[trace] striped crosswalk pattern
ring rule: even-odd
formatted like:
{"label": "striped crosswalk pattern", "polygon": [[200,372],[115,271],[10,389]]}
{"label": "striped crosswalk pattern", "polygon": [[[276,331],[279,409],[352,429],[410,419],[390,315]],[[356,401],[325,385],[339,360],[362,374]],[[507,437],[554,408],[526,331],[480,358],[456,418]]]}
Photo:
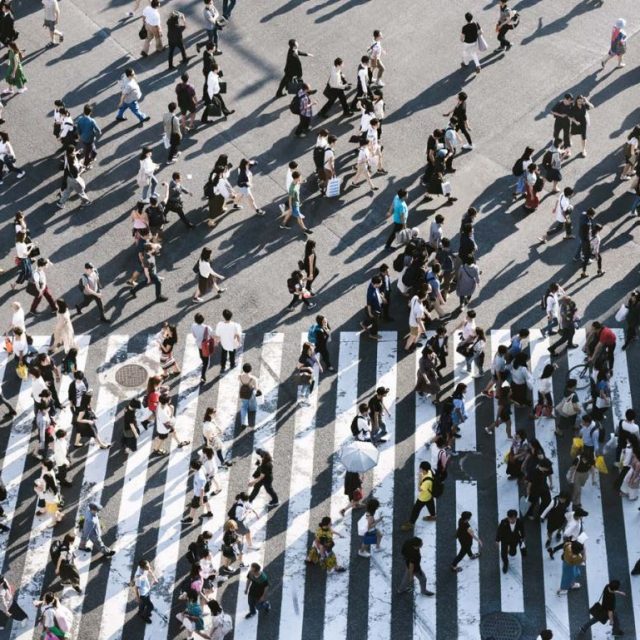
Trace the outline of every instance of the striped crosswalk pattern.
{"label": "striped crosswalk pattern", "polygon": [[[37,614],[35,603],[55,580],[48,552],[52,540],[70,529],[90,500],[109,505],[110,520],[103,523],[105,541],[117,554],[95,570],[95,554],[79,554],[82,595],[67,588],[58,592],[73,614],[72,640],[162,640],[177,637],[180,627],[175,615],[185,607],[175,591],[186,576],[185,547],[204,529],[213,532],[211,548],[217,565],[221,560],[222,528],[235,495],[245,489],[254,465],[248,453],[260,447],[274,455],[276,490],[282,503],[275,511],[265,508],[269,497],[261,493],[253,503],[258,517],[248,517],[255,548],[245,549],[244,562],[264,565],[271,582],[272,612],[244,620],[248,610],[242,574],[217,587],[215,595],[234,619],[233,638],[246,640],[264,637],[366,640],[481,638],[482,618],[497,611],[510,616],[522,627],[522,637],[534,637],[542,627],[554,629],[554,638],[572,638],[609,577],[619,577],[628,596],[619,610],[627,636],[636,637],[640,618],[640,586],[627,573],[640,557],[639,514],[634,502],[620,502],[612,487],[615,469],[611,452],[606,456],[610,473],[587,480],[581,503],[586,510],[587,558],[580,594],[558,597],[562,564],[545,554],[546,525],[526,520],[528,544],[538,551],[512,560],[508,574],[501,573],[499,554],[493,542],[497,521],[518,504],[524,487],[506,479],[504,456],[510,444],[502,425],[489,437],[483,429],[495,417],[496,403],[479,395],[488,380],[470,376],[454,344],[442,382],[444,399],[460,381],[466,383],[467,418],[456,446],[461,455],[453,462],[443,496],[437,501],[438,521],[425,523],[419,518],[412,534],[402,531],[417,491],[416,481],[419,462],[432,459],[428,446],[437,428],[439,406],[413,392],[420,353],[406,354],[397,332],[382,332],[379,343],[363,340],[358,332],[335,333],[330,346],[337,373],[321,373],[307,402],[297,402],[296,378],[290,375],[307,334],[271,333],[251,337],[249,350],[238,350],[236,370],[215,378],[211,385],[200,386],[200,359],[194,339],[188,335],[175,355],[182,373],[173,386],[177,434],[192,443],[180,449],[172,440],[169,454],[162,462],[150,459],[152,430],[142,430],[136,452],[125,457],[120,453],[121,413],[128,396],[91,371],[116,366],[134,353],[158,361],[157,345],[150,337],[148,345],[118,334],[99,344],[79,335],[79,367],[86,368],[94,394],[100,436],[114,447],[102,451],[93,440],[84,454],[72,456],[72,476],[80,494],[65,507],[66,520],[51,529],[46,516],[36,516],[33,483],[40,471],[30,457],[36,440],[30,380],[18,381],[11,357],[0,353],[0,377],[14,390],[8,395],[18,415],[0,431],[1,468],[8,495],[2,504],[12,531],[0,538],[0,568],[18,588],[18,602],[30,616],[26,626],[11,626],[11,640],[35,638]],[[364,489],[381,502],[383,545],[368,558],[357,557],[358,539],[353,530],[363,512],[340,512],[349,503],[343,491],[345,469],[338,458],[341,446],[351,440],[350,424],[359,402],[368,400],[377,386],[388,387],[386,424],[390,440],[380,445],[378,466],[365,474]],[[210,500],[213,517],[189,526],[182,523],[191,497],[190,459],[202,445],[201,415],[208,406],[216,407],[226,446],[237,464],[219,477],[222,491]],[[553,466],[553,495],[565,487],[571,437],[556,437],[553,418],[531,419],[525,407],[514,409],[512,430],[524,429],[539,441]],[[605,421],[608,434],[638,398],[637,347],[622,352],[623,333],[619,330],[612,381],[613,405]],[[348,571],[321,578],[321,568],[304,565],[310,533],[317,527],[317,486],[322,488],[324,515],[330,515],[337,532],[335,554]],[[423,539],[422,562],[434,598],[424,598],[415,584],[413,597],[395,593],[405,568],[399,549],[411,534]],[[151,591],[156,610],[148,626],[132,616],[135,608],[129,583],[139,559],[151,559],[160,582]],[[481,561],[463,560],[461,574],[448,570],[455,551],[455,525],[462,510],[473,512],[472,524],[484,542]],[[252,428],[240,430],[237,372],[244,362],[251,362],[262,392]],[[538,377],[549,360],[549,339],[532,328],[529,343],[534,401]],[[561,397],[568,369],[584,361],[581,349],[575,349],[560,357],[554,379],[554,398]],[[507,344],[513,332],[507,328],[489,331],[486,367],[500,344]],[[81,615],[100,607],[99,623],[88,627]],[[317,447],[330,452],[323,472],[317,473]],[[49,337],[33,336],[37,349],[46,350]],[[591,637],[606,638],[607,627],[595,626]],[[608,512],[615,505],[618,526],[610,526]],[[62,377],[60,396],[65,400],[69,377]],[[71,423],[68,409],[60,413],[59,424]],[[586,332],[579,330],[574,338],[582,347]],[[270,565],[284,567],[279,575],[270,574]],[[589,400],[587,388],[579,392],[581,403]],[[349,623],[352,614],[360,621],[357,629]],[[612,567],[627,574],[610,576]]]}

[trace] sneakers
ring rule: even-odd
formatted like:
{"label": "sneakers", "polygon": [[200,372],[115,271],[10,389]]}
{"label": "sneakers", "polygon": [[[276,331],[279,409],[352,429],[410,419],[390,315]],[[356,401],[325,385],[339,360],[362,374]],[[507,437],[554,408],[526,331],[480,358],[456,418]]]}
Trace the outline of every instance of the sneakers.
{"label": "sneakers", "polygon": [[288,225],[284,224],[280,224],[279,227],[281,229],[290,229],[292,228]]}
{"label": "sneakers", "polygon": [[467,150],[473,150],[474,148],[473,144],[464,144],[463,146],[462,144],[462,149]]}
{"label": "sneakers", "polygon": [[271,508],[276,507],[280,505],[280,502],[278,501],[269,501],[271,502],[267,503],[267,508]]}
{"label": "sneakers", "polygon": [[407,522],[403,524],[400,527],[402,531],[413,531],[414,529],[414,525],[412,524],[413,523]]}
{"label": "sneakers", "polygon": [[370,558],[371,556],[371,554],[369,552],[361,550],[358,551],[358,556],[365,558]]}

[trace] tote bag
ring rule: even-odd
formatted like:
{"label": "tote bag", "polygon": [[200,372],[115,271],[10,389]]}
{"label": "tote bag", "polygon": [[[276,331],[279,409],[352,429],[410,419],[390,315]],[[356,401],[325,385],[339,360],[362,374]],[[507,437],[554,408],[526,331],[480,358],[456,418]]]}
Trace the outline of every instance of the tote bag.
{"label": "tote bag", "polygon": [[329,180],[327,184],[326,191],[326,197],[336,197],[340,195],[340,187],[341,183],[339,177],[334,177]]}
{"label": "tote bag", "polygon": [[477,41],[478,49],[480,52],[484,52],[488,49],[488,45],[484,36],[480,33]]}

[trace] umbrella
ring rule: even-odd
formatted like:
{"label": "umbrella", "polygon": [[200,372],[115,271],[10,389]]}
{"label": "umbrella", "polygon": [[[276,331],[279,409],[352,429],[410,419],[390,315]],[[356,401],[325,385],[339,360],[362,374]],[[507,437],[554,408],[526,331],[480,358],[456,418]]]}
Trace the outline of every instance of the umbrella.
{"label": "umbrella", "polygon": [[342,446],[340,454],[340,460],[347,470],[353,472],[364,472],[376,466],[378,461],[379,454],[378,450],[372,443],[359,441],[354,441]]}

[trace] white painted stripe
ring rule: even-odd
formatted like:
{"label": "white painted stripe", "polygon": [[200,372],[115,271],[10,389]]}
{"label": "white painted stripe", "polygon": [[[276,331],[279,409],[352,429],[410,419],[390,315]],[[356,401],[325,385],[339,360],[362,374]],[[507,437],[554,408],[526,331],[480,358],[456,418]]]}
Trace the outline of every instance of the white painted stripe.
{"label": "white painted stripe", "polygon": [[[48,513],[42,516],[35,516],[26,553],[19,597],[21,606],[28,615],[25,626],[21,628],[13,624],[11,636],[12,640],[26,640],[33,637],[36,620],[36,609],[33,603],[35,599],[41,599],[45,571],[49,560],[49,550],[54,528],[47,525],[52,521]],[[84,370],[88,352],[89,336],[78,336],[76,340],[78,347],[77,365],[80,370]],[[66,406],[58,415],[58,426],[67,430],[70,438],[71,428],[71,410]],[[65,390],[70,382],[70,378],[64,377],[59,389]],[[47,338],[46,344],[50,343]]]}
{"label": "white painted stripe", "polygon": [[[613,372],[611,380],[613,424],[615,429],[627,410],[633,407],[629,378],[629,371],[626,351],[621,348],[624,343],[624,331],[620,329],[613,329],[617,339]],[[638,527],[640,520],[640,515],[637,508],[638,502],[622,498],[622,508],[623,512],[627,554],[629,570],[631,570],[640,557],[640,537],[638,533]],[[633,622],[637,638],[640,634],[638,626],[640,622],[640,578],[630,576]],[[610,463],[615,461],[610,455],[609,470],[610,475],[615,474],[615,467]],[[633,636],[633,630],[628,630],[629,635]]]}
{"label": "white painted stripe", "polygon": [[[510,450],[511,442],[507,437],[505,425],[501,424],[495,431],[496,473],[496,481],[498,516],[499,520],[505,518],[508,510],[513,509],[519,510],[519,504],[518,483],[507,478],[504,456]],[[522,559],[519,553],[514,557],[509,557],[509,570],[506,575],[502,573],[502,563],[499,555],[501,595],[501,611],[520,612],[524,611],[522,575]],[[511,338],[510,330],[491,330],[491,355],[492,361],[500,344],[508,344]],[[516,427],[515,420],[515,412],[512,410],[512,434],[515,434]],[[497,414],[497,400],[494,400],[494,414]]]}
{"label": "white painted stripe", "polygon": [[386,387],[390,390],[385,402],[391,415],[384,418],[389,434],[389,442],[381,445],[378,464],[373,470],[373,493],[380,502],[379,514],[385,516],[379,526],[384,535],[380,552],[375,552],[375,545],[372,545],[372,554],[369,561],[355,555],[352,562],[370,562],[369,597],[368,602],[372,604],[368,609],[368,640],[390,640],[391,632],[391,604],[393,596],[391,579],[392,575],[393,535],[393,510],[396,432],[395,427],[395,406],[397,399],[397,332],[381,332],[377,348],[376,386]]}
{"label": "white painted stripe", "polygon": [[[332,476],[332,492],[330,502],[330,513],[335,529],[345,537],[336,537],[334,550],[339,561],[343,566],[348,567],[351,553],[350,536],[352,513],[348,511],[345,518],[341,517],[340,510],[348,504],[348,499],[343,493],[345,470],[339,460],[338,454],[342,445],[353,438],[350,427],[352,421],[357,412],[358,374],[360,335],[355,332],[341,332],[337,378],[334,442],[334,450]],[[346,638],[348,618],[348,589],[349,583],[348,572],[340,573],[332,572],[326,582],[324,633],[325,640],[332,640],[336,638]]]}
{"label": "white painted stripe", "polygon": [[[109,562],[109,573],[99,633],[99,640],[121,640],[125,621],[127,605],[131,592],[129,586],[134,570],[135,552],[141,511],[143,507],[144,495],[148,464],[151,453],[153,434],[153,424],[146,430],[141,432],[137,445],[137,451],[127,456],[124,480],[120,494],[120,505],[117,524],[116,542],[114,546],[116,553]],[[159,362],[159,350],[156,338],[150,336],[145,353],[148,361]]]}
{"label": "white painted stripe", "polygon": [[[600,483],[594,488],[591,484],[591,479],[587,479],[582,491],[581,500],[582,506],[589,514],[584,523],[584,529],[589,538],[586,543],[587,557],[586,561],[587,575],[588,600],[590,604],[598,600],[609,577],[606,549],[604,522],[602,507]],[[580,329],[575,332],[574,343],[579,345],[579,348],[568,350],[568,365],[569,369],[584,362],[585,355],[582,350],[585,343],[585,329]],[[603,640],[608,637],[607,631],[608,625],[597,625],[592,627],[592,640]],[[584,403],[590,398],[589,388],[577,391],[580,402]],[[599,479],[597,473],[595,478]],[[582,583],[584,587],[584,579]]]}
{"label": "white painted stripe", "polygon": [[[32,431],[33,411],[33,401],[31,395],[31,380],[29,377],[21,383],[19,393],[15,409],[17,413],[11,424],[11,431],[6,449],[4,453],[2,471],[1,475],[7,490],[7,499],[2,503],[6,516],[6,523],[9,524],[13,521],[19,489],[22,481]],[[41,336],[34,336],[34,346],[40,350],[48,344],[49,339]],[[4,566],[7,544],[0,544],[0,571]],[[16,359],[12,358],[6,365],[12,375],[15,375]]]}
{"label": "white painted stripe", "polygon": [[[263,394],[264,401],[257,407],[254,437],[254,448],[260,448],[273,455],[277,421],[278,392],[281,381],[281,375],[284,333],[269,333],[264,336],[260,357],[261,362],[259,378],[259,384]],[[246,620],[244,617],[248,611],[247,599],[244,595],[244,577],[240,582],[235,615],[236,637],[245,640],[251,640],[257,637],[258,616]],[[264,566],[266,525],[270,513],[265,509],[258,512],[261,516],[254,522],[248,515],[246,525],[250,528],[254,543],[260,545],[260,549],[255,551],[248,551],[245,546],[245,557],[249,562],[255,562]]]}
{"label": "white painted stripe", "polygon": [[[84,475],[78,509],[78,514],[82,515],[90,502],[102,503],[102,494],[109,456],[109,450],[101,450],[93,438],[90,442],[89,449],[84,469]],[[111,443],[113,439],[113,428],[118,406],[118,399],[107,385],[102,385],[99,390],[96,405],[97,426],[100,437],[105,443]],[[80,576],[80,584],[83,590],[83,594],[77,594],[72,589],[68,592],[70,596],[65,603],[75,614],[73,627],[70,633],[72,638],[77,638],[81,619],[82,607],[87,584],[92,553],[78,552],[77,565]],[[105,357],[105,363],[112,362],[118,355],[125,356],[128,339],[127,335],[115,335],[109,337]],[[73,378],[65,376],[66,380],[61,388],[66,389]],[[86,341],[88,347],[88,336],[82,336]],[[76,482],[80,481],[80,473],[76,477]]]}
{"label": "white painted stripe", "polygon": [[[218,383],[218,391],[216,411],[216,420],[223,434],[223,441],[229,442],[233,440],[236,422],[239,412],[239,384],[238,375],[242,371],[243,359],[242,341],[236,352],[236,367],[222,376]],[[227,519],[227,502],[229,482],[222,474],[218,472],[218,480],[220,484],[221,492],[215,496],[209,496],[209,503],[214,516],[202,521],[201,531],[209,531],[214,535],[208,544],[212,552],[213,564],[216,568],[222,566],[222,558],[221,549],[223,534],[223,526]],[[218,590],[214,589],[214,597]],[[243,334],[241,341],[245,340]],[[199,439],[200,434],[196,434]]]}
{"label": "white painted stripe", "polygon": [[457,451],[474,451],[477,449],[476,430],[476,417],[475,412],[476,398],[474,378],[466,370],[466,363],[464,357],[457,352],[457,347],[460,343],[459,332],[455,332],[454,339],[454,389],[457,384],[462,383],[467,384],[467,391],[465,395],[465,405],[468,418],[460,427],[460,432],[461,438],[457,439],[456,446]]}
{"label": "white painted stripe", "polygon": [[[437,420],[437,412],[431,398],[423,397],[414,392],[416,405],[415,410],[415,418],[416,426],[414,438],[414,458],[415,490],[417,495],[419,489],[417,480],[420,462],[431,460],[430,450],[424,445],[432,441],[435,435]],[[423,522],[420,517],[415,524],[415,535],[421,537],[423,541],[422,554],[422,564],[427,576],[429,590],[437,593],[436,576],[436,532],[437,522]],[[425,598],[414,589],[414,637],[436,639],[436,598]],[[419,368],[421,353],[419,349],[416,353],[415,363],[416,375]],[[431,331],[426,334],[428,339],[435,333]]]}
{"label": "white painted stripe", "polygon": [[[562,563],[558,554],[553,561],[548,555],[544,547],[547,537],[547,530],[546,523],[540,523],[541,544],[543,563],[544,597],[547,625],[555,631],[561,637],[570,637],[570,631],[568,615],[568,598],[556,594],[560,586],[562,570]],[[561,487],[556,436],[554,432],[555,424],[554,418],[538,418],[534,424],[536,437],[541,444],[547,457],[552,464],[553,474],[551,478],[553,483],[552,497],[558,494]],[[549,342],[548,338],[543,338],[540,330],[535,329],[530,331],[531,368],[534,383],[533,394],[534,407],[537,402],[537,393],[538,381],[544,368],[551,360],[548,352]],[[554,536],[551,544],[557,544]]]}
{"label": "white painted stripe", "polygon": [[[280,637],[295,640],[302,638],[303,612],[305,588],[306,565],[303,561],[307,551],[308,532],[311,526],[310,517],[311,489],[314,481],[313,466],[313,455],[315,443],[315,429],[318,393],[318,380],[309,396],[307,405],[301,405],[296,409],[294,421],[295,432],[293,445],[291,474],[289,495],[284,568],[282,579],[282,593],[280,627]],[[306,341],[307,336],[306,332],[301,335],[301,345]]]}
{"label": "white painted stripe", "polygon": [[[157,609],[152,616],[152,623],[145,626],[145,640],[155,640],[166,637],[174,589],[182,527],[181,522],[184,512],[190,463],[191,447],[178,448],[176,440],[170,438],[171,447],[167,471],[162,510],[158,530],[158,541],[155,551],[154,572],[159,581],[151,592]],[[198,398],[200,389],[200,377],[201,363],[195,339],[190,333],[186,338],[175,418],[175,429],[179,440],[193,440]]]}
{"label": "white painted stripe", "polygon": [[[467,558],[464,562],[463,571],[457,574],[458,634],[458,640],[477,640],[480,635],[480,585],[479,564],[478,560],[471,560]],[[478,532],[477,522],[478,506],[477,485],[475,481],[470,482],[457,480],[455,484],[456,496],[456,508],[457,518],[464,510],[473,513],[471,524],[473,529]]]}

